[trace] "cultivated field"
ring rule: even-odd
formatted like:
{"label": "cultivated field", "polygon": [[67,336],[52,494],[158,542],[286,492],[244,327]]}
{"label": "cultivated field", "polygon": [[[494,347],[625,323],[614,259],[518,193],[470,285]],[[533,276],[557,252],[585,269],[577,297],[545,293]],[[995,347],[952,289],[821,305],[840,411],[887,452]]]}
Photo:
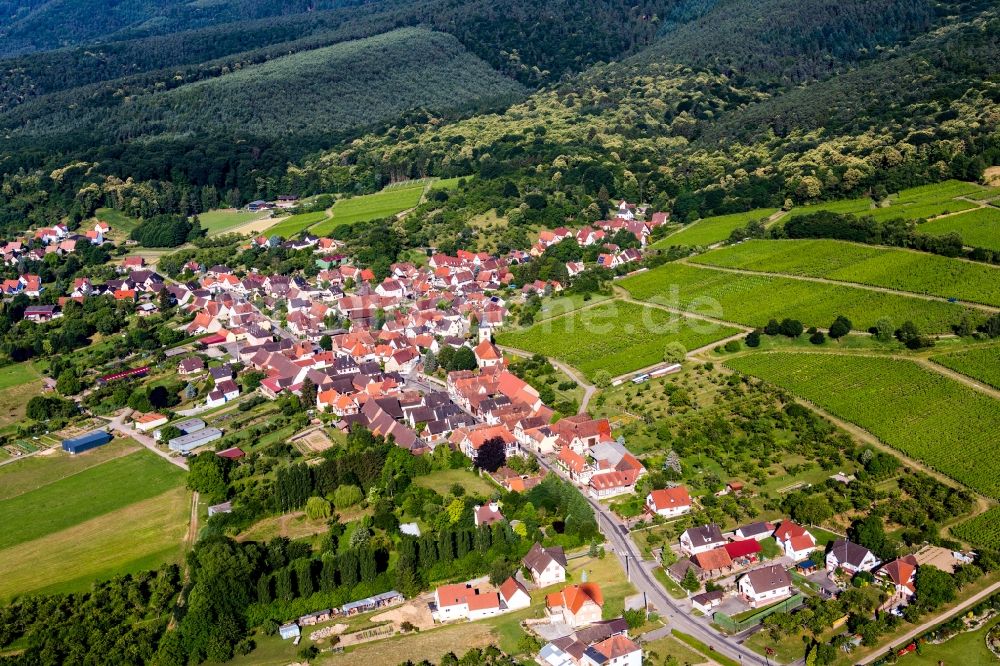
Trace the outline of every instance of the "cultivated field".
{"label": "cultivated field", "polygon": [[423,183],[413,186],[391,186],[378,193],[338,200],[332,209],[333,217],[315,225],[310,231],[319,236],[326,235],[338,226],[389,217],[416,206],[419,202],[424,190],[425,185]]}
{"label": "cultivated field", "polygon": [[652,247],[686,246],[690,247],[711,245],[728,239],[732,231],[745,227],[750,222],[767,218],[778,210],[777,209],[759,209],[728,215],[705,218],[688,225],[680,232],[660,240]]}
{"label": "cultivated field", "polygon": [[692,259],[695,263],[764,272],[823,278],[882,287],[1000,306],[1000,268],[989,265],[898,249],[883,248],[832,240],[755,240],[715,250]]}
{"label": "cultivated field", "polygon": [[988,207],[969,211],[964,213],[933,220],[919,226],[918,230],[926,234],[939,235],[955,232],[961,235],[963,243],[968,246],[976,247],[1000,251],[1000,208]]}
{"label": "cultivated field", "polygon": [[[141,449],[135,453],[108,461],[0,501],[0,523],[5,527],[0,533],[0,550],[47,535],[162,493],[183,483],[184,472],[177,467],[166,463],[150,452]],[[40,474],[47,474],[42,466]]]}
{"label": "cultivated field", "polygon": [[251,212],[239,209],[218,209],[199,214],[200,226],[207,231],[207,235],[212,236],[231,231],[247,223],[270,217],[270,211]]}
{"label": "cultivated field", "polygon": [[954,526],[949,530],[954,536],[976,547],[983,547],[995,550],[1000,549],[1000,506],[994,506],[985,512],[969,520]]}
{"label": "cultivated field", "polygon": [[189,494],[182,486],[185,473],[129,441],[114,443],[75,457],[57,454],[20,461],[0,468],[0,484],[4,488],[0,505],[0,561],[5,562],[0,580],[0,599],[30,591],[65,591],[86,589],[94,578],[155,567],[167,561],[180,561],[189,512]]}
{"label": "cultivated field", "polygon": [[496,338],[500,344],[561,359],[592,378],[598,370],[606,370],[616,376],[661,362],[667,344],[677,341],[689,351],[740,332],[735,329],[672,314],[661,309],[620,301],[610,301],[597,306],[540,322],[528,330],[503,333]]}
{"label": "cultivated field", "polygon": [[1000,347],[995,346],[977,348],[955,353],[932,356],[931,360],[939,364],[966,375],[1000,390]]}
{"label": "cultivated field", "polygon": [[[957,323],[968,310],[960,305],[868,290],[849,286],[810,282],[777,276],[744,275],[691,265],[673,263],[622,280],[618,284],[629,291],[635,299],[656,302],[750,326],[762,327],[772,318],[780,320],[787,317],[800,320],[805,326],[827,327],[837,315],[844,315],[852,321],[856,329],[867,330],[883,317],[887,317],[897,326],[908,320],[912,321],[924,332],[948,332],[953,323]],[[982,319],[983,313],[975,313],[973,318]]]}
{"label": "cultivated field", "polygon": [[328,218],[325,211],[315,211],[317,212],[303,213],[288,217],[272,227],[268,229],[268,236],[276,235],[286,239],[295,236],[313,225]]}
{"label": "cultivated field", "polygon": [[897,218],[912,219],[927,218],[948,213],[953,213],[974,208],[975,204],[955,198],[969,196],[974,197],[982,195],[987,189],[974,183],[951,180],[945,182],[906,189],[890,196],[888,204],[876,208],[871,199],[867,198],[835,201],[793,209],[788,217],[795,217],[821,211],[827,211],[860,215],[869,215],[881,221]]}
{"label": "cultivated field", "polygon": [[0,584],[0,600],[28,592],[51,593],[89,590],[92,581],[155,568],[163,564],[183,562],[184,540],[190,512],[190,495],[184,488],[178,487],[165,492],[47,535],[0,551],[0,557],[4,563]]}
{"label": "cultivated field", "polygon": [[1000,402],[966,386],[909,361],[882,357],[870,357],[815,353],[784,353],[752,354],[725,362],[735,370],[756,376],[785,388],[834,414],[866,429],[887,444],[986,495],[1000,498],[1000,468],[983,462],[996,459],[995,443],[1000,437]]}

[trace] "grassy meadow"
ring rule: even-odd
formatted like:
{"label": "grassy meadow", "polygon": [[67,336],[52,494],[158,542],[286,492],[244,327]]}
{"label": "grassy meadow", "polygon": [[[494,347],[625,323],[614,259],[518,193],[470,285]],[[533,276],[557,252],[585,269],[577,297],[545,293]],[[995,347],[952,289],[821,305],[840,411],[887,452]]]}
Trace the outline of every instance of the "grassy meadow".
{"label": "grassy meadow", "polygon": [[613,377],[662,362],[666,346],[672,342],[679,342],[689,351],[738,333],[739,330],[677,315],[657,308],[616,300],[543,321],[526,330],[500,333],[496,340],[501,344],[559,359],[578,369],[592,379],[598,370],[607,370]]}
{"label": "grassy meadow", "polygon": [[270,217],[271,211],[251,212],[239,209],[219,209],[198,214],[201,227],[206,230],[208,236],[213,236],[230,231],[247,223]]}
{"label": "grassy meadow", "polygon": [[910,361],[884,357],[810,353],[775,352],[743,356],[725,362],[728,367],[778,385],[810,401],[833,414],[866,429],[885,443],[989,497],[1000,498],[1000,470],[981,464],[995,455],[995,443],[1000,437],[1000,402],[978,391]]}
{"label": "grassy meadow", "polygon": [[884,248],[832,240],[753,240],[747,242],[718,249],[691,259],[696,263],[723,267],[851,282],[903,291],[940,296],[996,306],[1000,304],[1000,267],[901,249]]}
{"label": "grassy meadow", "polygon": [[[887,317],[898,326],[908,320],[913,321],[923,333],[949,333],[952,324],[959,322],[969,310],[961,305],[869,290],[851,286],[811,282],[778,276],[745,275],[688,264],[673,263],[621,280],[618,284],[639,300],[657,302],[749,326],[762,327],[772,318],[781,320],[787,317],[800,320],[805,326],[827,327],[839,315],[847,316],[858,330],[867,330],[883,317]],[[972,313],[974,321],[984,319],[983,313]]]}
{"label": "grassy meadow", "polygon": [[655,243],[653,247],[685,246],[690,247],[711,245],[728,239],[732,231],[745,227],[750,222],[767,218],[775,213],[778,209],[770,208],[752,210],[748,212],[705,218],[687,225],[682,230]]}
{"label": "grassy meadow", "polygon": [[320,236],[326,235],[339,226],[389,217],[416,206],[422,197],[425,185],[421,183],[413,186],[391,186],[378,193],[337,200],[332,210],[332,217],[315,225],[309,231]]}
{"label": "grassy meadow", "polygon": [[188,491],[183,487],[184,472],[131,442],[116,442],[72,458],[59,452],[45,456],[37,456],[0,467],[0,521],[6,527],[0,534],[0,560],[6,563],[0,581],[0,600],[31,591],[61,592],[86,589],[92,580],[181,560],[190,507]]}

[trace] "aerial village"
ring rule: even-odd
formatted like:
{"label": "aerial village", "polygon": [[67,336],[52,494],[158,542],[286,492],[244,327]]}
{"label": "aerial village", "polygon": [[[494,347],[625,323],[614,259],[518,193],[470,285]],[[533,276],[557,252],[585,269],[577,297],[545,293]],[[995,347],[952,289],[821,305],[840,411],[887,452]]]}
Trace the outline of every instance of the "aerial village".
{"label": "aerial village", "polygon": [[[557,413],[530,384],[510,370],[511,355],[494,344],[492,335],[508,322],[510,301],[561,292],[565,284],[538,281],[513,288],[512,265],[533,261],[553,245],[572,238],[582,247],[603,246],[596,265],[609,269],[641,263],[643,252],[604,244],[607,236],[625,230],[645,248],[654,229],[667,223],[667,215],[621,201],[614,219],[576,230],[564,228],[541,232],[535,245],[500,256],[460,251],[454,257],[429,251],[426,266],[397,262],[380,282],[370,267],[354,265],[340,241],[306,235],[296,241],[257,235],[248,247],[263,250],[277,245],[313,253],[316,276],[268,274],[189,261],[180,279],[166,279],[139,256],[127,256],[117,265],[115,277],[99,282],[79,277],[54,304],[27,306],[23,318],[40,324],[59,318],[66,303],[105,295],[134,304],[138,316],[150,316],[168,304],[187,316],[178,344],[164,351],[183,382],[207,381],[211,389],[171,417],[157,411],[134,411],[108,428],[65,440],[62,448],[75,454],[102,445],[118,431],[167,456],[185,458],[219,445],[226,435],[226,426],[202,417],[246,395],[240,374],[257,373],[256,393],[272,402],[284,396],[314,396],[311,425],[329,424],[345,434],[360,426],[419,457],[442,447],[462,453],[475,468],[480,455],[499,456],[504,464],[483,474],[505,492],[525,493],[553,473],[577,487],[606,525],[625,534],[638,519],[616,515],[608,500],[633,494],[648,470],[606,418]],[[714,523],[694,525],[654,553],[675,587],[684,588],[688,611],[702,622],[729,620],[765,607],[772,613],[799,607],[807,593],[835,597],[861,572],[893,589],[885,608],[898,613],[915,594],[916,571],[924,562],[953,569],[970,560],[968,555],[931,546],[921,553],[882,563],[871,551],[842,537],[822,547],[807,527],[784,520],[746,524],[725,533]],[[562,548],[534,544],[517,573],[496,586],[485,577],[443,585],[413,600],[395,590],[287,620],[279,635],[297,643],[307,629],[359,613],[407,605],[429,625],[478,621],[531,607],[533,590],[544,590],[544,618],[525,627],[540,639],[537,662],[547,666],[642,665],[644,653],[623,618],[606,618],[601,584],[567,578],[568,560]],[[111,229],[103,222],[77,235],[60,225],[34,232],[35,243],[12,241],[2,248],[5,264],[71,254],[83,243],[100,246]],[[682,519],[700,507],[684,485],[670,484],[647,493],[638,520],[658,526]],[[44,289],[37,274],[3,281],[3,295],[38,299]],[[492,499],[474,508],[476,528],[506,521],[503,505]],[[99,377],[99,386],[146,375],[149,366],[138,366]],[[447,371],[427,364],[444,356],[465,358],[464,369]],[[247,454],[237,446],[225,446],[216,455],[235,461]],[[653,605],[641,595],[625,608],[654,612]],[[228,502],[209,507],[208,516],[233,511]],[[570,279],[584,270],[582,262],[565,265]],[[742,485],[734,481],[722,492],[740,494]],[[740,622],[722,628],[739,632]],[[330,635],[319,628],[313,638]]]}

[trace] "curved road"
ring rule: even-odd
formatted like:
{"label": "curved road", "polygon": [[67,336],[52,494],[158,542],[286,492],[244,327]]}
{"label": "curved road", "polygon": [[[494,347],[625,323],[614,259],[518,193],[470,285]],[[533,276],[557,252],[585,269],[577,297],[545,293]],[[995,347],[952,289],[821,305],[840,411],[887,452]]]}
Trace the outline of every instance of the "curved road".
{"label": "curved road", "polygon": [[[671,627],[695,637],[712,648],[716,653],[744,664],[760,664],[766,666],[765,658],[739,644],[731,637],[725,636],[700,623],[676,600],[670,596],[651,573],[656,565],[655,561],[644,561],[628,532],[607,507],[585,494],[585,498],[594,510],[598,521],[598,526],[629,575],[632,583],[658,610]],[[540,465],[563,478],[559,471],[543,458],[538,457]]]}

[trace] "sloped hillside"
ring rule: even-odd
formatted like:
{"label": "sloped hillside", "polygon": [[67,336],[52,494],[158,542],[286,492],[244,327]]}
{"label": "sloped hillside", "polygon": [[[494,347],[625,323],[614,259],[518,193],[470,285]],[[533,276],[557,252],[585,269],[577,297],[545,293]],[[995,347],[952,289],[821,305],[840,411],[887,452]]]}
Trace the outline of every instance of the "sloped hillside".
{"label": "sloped hillside", "polygon": [[98,141],[177,135],[220,134],[266,137],[293,135],[299,140],[335,135],[350,129],[376,125],[418,108],[440,112],[498,102],[522,94],[520,85],[496,72],[465,49],[454,37],[420,28],[406,28],[382,35],[286,56],[161,93],[153,92],[107,103],[106,98],[75,103],[64,93],[66,106],[60,108],[49,98],[24,103],[2,120],[12,136],[95,135]]}

